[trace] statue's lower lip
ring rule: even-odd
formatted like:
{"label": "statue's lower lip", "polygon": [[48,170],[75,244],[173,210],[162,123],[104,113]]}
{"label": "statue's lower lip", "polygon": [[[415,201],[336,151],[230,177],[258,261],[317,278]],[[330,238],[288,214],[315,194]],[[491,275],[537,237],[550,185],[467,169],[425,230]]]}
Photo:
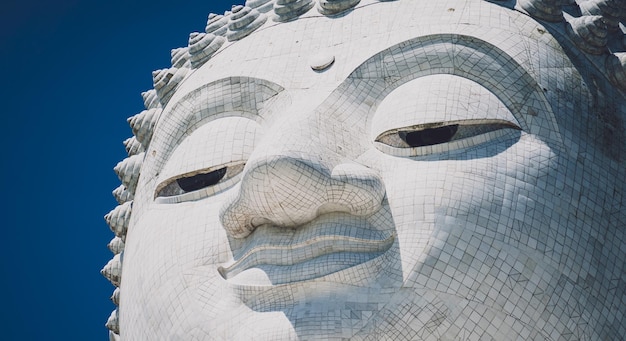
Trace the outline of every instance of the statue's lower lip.
{"label": "statue's lower lip", "polygon": [[335,226],[335,228],[322,228],[328,233],[307,233],[310,237],[305,239],[291,238],[275,238],[273,243],[263,241],[255,243],[244,249],[234,261],[219,267],[218,271],[224,279],[236,282],[255,282],[274,285],[308,280],[328,275],[364,263],[381,255],[390,248],[396,238],[393,233],[360,228],[352,226]]}

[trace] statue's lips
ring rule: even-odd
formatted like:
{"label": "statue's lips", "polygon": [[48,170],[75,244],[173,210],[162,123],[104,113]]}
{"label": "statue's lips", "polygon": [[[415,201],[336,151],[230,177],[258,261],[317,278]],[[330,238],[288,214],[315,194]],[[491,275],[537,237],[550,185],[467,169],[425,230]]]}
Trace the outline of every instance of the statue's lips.
{"label": "statue's lips", "polygon": [[379,231],[373,228],[362,219],[350,221],[331,221],[314,223],[302,228],[294,229],[288,229],[266,226],[257,229],[235,254],[235,261],[218,269],[223,278],[228,280],[237,277],[241,278],[246,277],[244,273],[253,268],[262,271],[272,284],[279,284],[307,280],[323,276],[355,266],[375,258],[389,249],[395,240],[394,234],[390,231]]}

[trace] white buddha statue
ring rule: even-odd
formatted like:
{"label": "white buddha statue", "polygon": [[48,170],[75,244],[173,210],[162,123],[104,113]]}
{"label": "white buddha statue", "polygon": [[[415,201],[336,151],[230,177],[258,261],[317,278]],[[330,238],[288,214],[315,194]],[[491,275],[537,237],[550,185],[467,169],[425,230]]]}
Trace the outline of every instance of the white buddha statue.
{"label": "white buddha statue", "polygon": [[116,256],[102,271],[117,287],[113,300],[118,306],[107,323],[112,340],[615,340],[626,336],[626,135],[626,78],[622,25],[626,6],[619,1],[589,0],[560,5],[556,0],[491,1],[475,0],[426,1],[422,0],[252,0],[222,15],[210,15],[205,33],[191,33],[189,47],[172,50],[172,67],[154,72],[155,89],[144,93],[146,111],[130,119],[135,136],[125,142],[130,156],[115,168],[124,185],[113,192],[121,205],[105,217],[117,236],[109,245]]}

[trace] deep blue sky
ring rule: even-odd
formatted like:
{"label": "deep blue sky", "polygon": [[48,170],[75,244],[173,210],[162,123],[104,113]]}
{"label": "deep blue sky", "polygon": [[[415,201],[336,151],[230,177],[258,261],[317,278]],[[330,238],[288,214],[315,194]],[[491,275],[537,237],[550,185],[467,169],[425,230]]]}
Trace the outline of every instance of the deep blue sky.
{"label": "deep blue sky", "polygon": [[98,271],[113,256],[105,246],[113,236],[102,217],[117,205],[110,192],[120,183],[112,169],[118,161],[126,157],[122,141],[132,134],[125,120],[143,109],[140,93],[152,88],[151,71],[170,66],[170,49],[187,45],[188,33],[204,30],[208,12],[222,13],[239,1],[108,1],[64,0],[60,1],[11,1],[3,4],[0,13],[0,89],[3,157],[2,162],[3,197],[1,225],[3,231],[3,256],[0,261],[3,317],[0,323],[2,340],[108,340],[105,322],[114,306],[108,299],[114,288]]}

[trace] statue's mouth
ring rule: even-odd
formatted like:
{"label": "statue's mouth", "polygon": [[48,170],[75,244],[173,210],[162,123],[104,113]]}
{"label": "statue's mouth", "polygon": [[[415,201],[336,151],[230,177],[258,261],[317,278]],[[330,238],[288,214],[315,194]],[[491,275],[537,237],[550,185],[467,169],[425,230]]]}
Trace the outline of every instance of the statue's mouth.
{"label": "statue's mouth", "polygon": [[248,284],[269,284],[274,285],[309,280],[324,276],[356,266],[378,257],[391,248],[395,238],[393,231],[380,231],[370,225],[365,218],[340,216],[316,220],[296,229],[288,229],[267,225],[259,227],[234,251],[234,260],[219,267],[218,271],[226,280]]}

